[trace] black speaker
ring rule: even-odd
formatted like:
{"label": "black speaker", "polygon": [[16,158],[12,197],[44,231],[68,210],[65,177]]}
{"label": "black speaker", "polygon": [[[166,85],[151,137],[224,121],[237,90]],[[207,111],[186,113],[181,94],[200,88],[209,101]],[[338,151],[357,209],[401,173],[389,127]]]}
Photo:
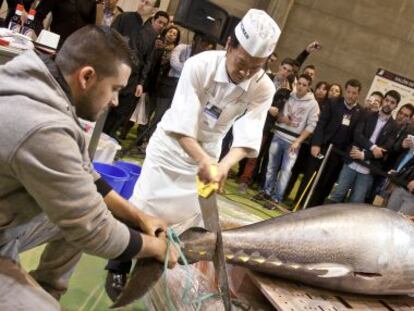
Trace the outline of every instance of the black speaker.
{"label": "black speaker", "polygon": [[219,43],[224,46],[225,46],[227,39],[231,34],[237,25],[241,20],[241,18],[234,16],[230,16],[227,20],[226,26],[225,27],[221,35]]}
{"label": "black speaker", "polygon": [[228,13],[223,9],[215,4],[205,0],[180,0],[174,16],[174,23],[189,29],[195,32],[201,33],[219,42],[222,33],[226,25],[228,17]]}

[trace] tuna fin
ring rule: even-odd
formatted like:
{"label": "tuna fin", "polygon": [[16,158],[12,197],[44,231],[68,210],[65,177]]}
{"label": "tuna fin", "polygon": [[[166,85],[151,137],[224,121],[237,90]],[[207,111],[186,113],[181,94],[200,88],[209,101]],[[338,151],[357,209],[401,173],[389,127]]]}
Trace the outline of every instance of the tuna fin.
{"label": "tuna fin", "polygon": [[[215,248],[216,239],[216,235],[203,228],[198,227],[194,227],[187,230],[179,236],[181,242],[180,247],[186,258],[188,263],[192,264],[202,260],[207,261],[211,261],[213,257]],[[181,257],[178,263],[183,264]]]}
{"label": "tuna fin", "polygon": [[142,259],[138,259],[136,263],[133,271],[124,289],[119,297],[115,303],[110,308],[116,308],[120,307],[125,306],[135,301],[143,296],[149,290],[150,290],[161,277],[164,269],[163,264],[159,262],[152,258],[146,258]]}
{"label": "tuna fin", "polygon": [[307,270],[319,272],[318,277],[325,278],[332,278],[344,276],[350,273],[351,271],[350,267],[344,265],[329,263],[322,263],[320,264],[316,264],[307,266]]}

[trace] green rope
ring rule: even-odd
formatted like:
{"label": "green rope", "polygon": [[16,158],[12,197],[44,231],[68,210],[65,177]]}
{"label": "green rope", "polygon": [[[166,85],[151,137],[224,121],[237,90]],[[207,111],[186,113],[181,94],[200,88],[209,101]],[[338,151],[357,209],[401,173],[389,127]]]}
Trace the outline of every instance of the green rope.
{"label": "green rope", "polygon": [[182,297],[182,302],[185,304],[194,304],[197,311],[201,309],[202,304],[205,300],[216,297],[218,298],[221,296],[217,293],[208,293],[200,294],[195,300],[190,300],[189,296],[189,292],[191,287],[191,283],[193,276],[189,269],[189,265],[187,260],[185,256],[180,247],[181,242],[178,236],[175,231],[171,227],[167,231],[168,240],[167,245],[167,252],[164,264],[164,282],[168,308],[171,311],[177,311],[172,301],[170,292],[167,281],[168,275],[168,269],[169,251],[172,244],[178,252],[181,259],[184,267],[186,271],[185,284]]}

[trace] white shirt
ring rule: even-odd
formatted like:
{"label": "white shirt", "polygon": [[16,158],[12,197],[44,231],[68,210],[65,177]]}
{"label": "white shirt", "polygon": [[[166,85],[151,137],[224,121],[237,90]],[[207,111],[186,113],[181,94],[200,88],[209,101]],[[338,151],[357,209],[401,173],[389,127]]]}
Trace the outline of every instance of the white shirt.
{"label": "white shirt", "polygon": [[[237,85],[233,84],[229,78],[225,66],[226,60],[225,51],[207,51],[190,58],[185,64],[174,97],[171,107],[165,114],[158,127],[166,133],[176,133],[195,138],[210,156],[218,158],[220,152],[222,140],[233,124],[233,147],[244,147],[252,150],[248,157],[256,157],[260,148],[263,126],[275,92],[273,84],[269,77],[263,74],[262,70],[249,79]],[[216,123],[209,123],[205,108],[214,104],[222,111]],[[173,145],[177,148],[182,149],[176,140],[172,139]]]}
{"label": "white shirt", "polygon": [[183,44],[179,44],[179,45],[175,47],[171,53],[170,62],[171,69],[170,70],[168,76],[173,77],[179,78],[183,69],[184,64],[186,60],[190,58],[192,49],[192,45]]}

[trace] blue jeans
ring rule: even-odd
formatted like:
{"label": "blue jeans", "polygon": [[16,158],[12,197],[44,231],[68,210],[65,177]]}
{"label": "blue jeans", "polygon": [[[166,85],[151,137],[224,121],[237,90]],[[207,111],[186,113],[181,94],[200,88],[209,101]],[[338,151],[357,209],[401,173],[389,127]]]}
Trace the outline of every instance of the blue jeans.
{"label": "blue jeans", "polygon": [[296,160],[297,159],[298,151],[294,153],[289,152],[289,148],[291,143],[282,139],[275,135],[270,146],[269,151],[269,160],[267,168],[265,185],[264,189],[266,193],[272,197],[273,200],[282,201],[284,193],[288,184],[291,175],[291,171]]}
{"label": "blue jeans", "polygon": [[349,168],[348,164],[344,164],[337,182],[337,186],[334,191],[329,197],[330,201],[333,201],[339,203],[344,201],[349,190],[352,189],[350,197],[348,202],[355,203],[365,203],[365,198],[373,183],[373,178],[371,174],[364,174],[360,173],[353,169]]}

